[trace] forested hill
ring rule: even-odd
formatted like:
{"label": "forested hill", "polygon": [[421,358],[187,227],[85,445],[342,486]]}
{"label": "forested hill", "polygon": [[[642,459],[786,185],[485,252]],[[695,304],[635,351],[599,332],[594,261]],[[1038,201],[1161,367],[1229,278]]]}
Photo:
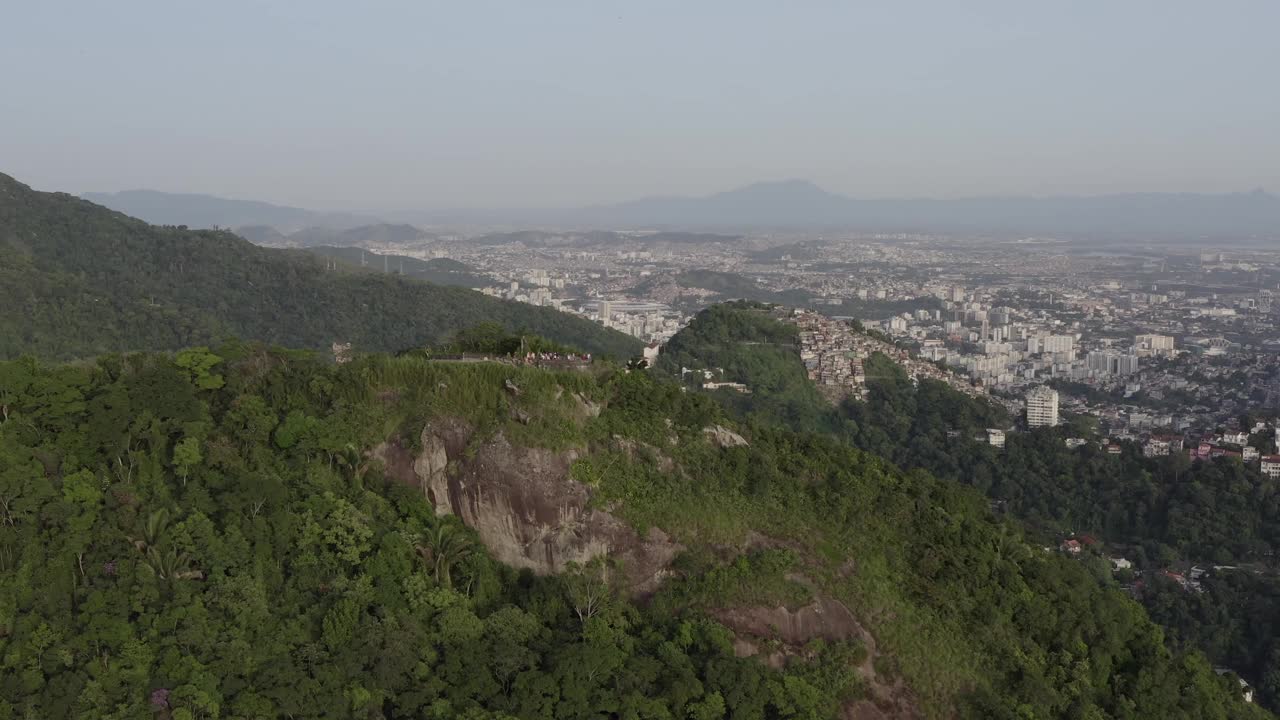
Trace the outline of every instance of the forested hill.
{"label": "forested hill", "polygon": [[434,286],[410,279],[349,271],[346,267],[327,272],[322,258],[257,247],[229,233],[154,226],[65,194],[37,192],[5,175],[0,175],[0,326],[0,358],[28,354],[53,358],[87,357],[111,351],[175,348],[218,341],[232,336],[295,347],[322,348],[336,341],[353,343],[357,350],[394,351],[436,342],[460,329],[487,320],[512,329],[526,330],[590,352],[625,357],[639,351],[639,342],[580,318],[549,309],[493,299],[467,289]]}
{"label": "forested hill", "polygon": [[[963,395],[938,381],[912,382],[893,361],[877,353],[866,360],[867,400],[830,403],[810,382],[796,346],[796,327],[780,321],[767,305],[729,302],[706,309],[667,344],[654,372],[679,379],[682,368],[723,368],[723,379],[747,384],[750,395],[720,388],[713,395],[725,405],[757,421],[825,434],[888,460],[905,470],[923,470],[942,480],[967,485],[987,495],[994,506],[1033,529],[1043,542],[1053,544],[1072,534],[1086,534],[1104,543],[1080,560],[1104,583],[1133,582],[1132,572],[1113,579],[1109,555],[1119,554],[1130,560],[1148,591],[1142,597],[1179,646],[1201,648],[1216,663],[1237,670],[1257,691],[1258,701],[1271,709],[1280,709],[1280,624],[1276,623],[1280,583],[1271,575],[1228,577],[1225,569],[1205,581],[1209,594],[1161,591],[1163,572],[1184,569],[1191,564],[1272,566],[1280,543],[1280,491],[1257,468],[1226,457],[1192,464],[1182,452],[1159,458],[1145,458],[1136,443],[1124,443],[1118,455],[1103,448],[1086,417],[1073,419],[1067,426],[1007,433],[1003,449],[985,442],[985,428],[1008,428],[1013,423],[1001,407]],[[1092,439],[1079,448],[1068,448],[1064,441],[1068,436]],[[701,384],[701,373],[683,375],[691,389]]]}
{"label": "forested hill", "polygon": [[893,466],[824,436],[736,423],[704,395],[598,363],[591,372],[554,373],[493,363],[451,364],[416,356],[365,356],[339,366],[311,353],[229,345],[165,355],[102,356],[94,363],[42,365],[29,358],[0,363],[0,718],[305,718],[487,720],[935,718],[985,720],[1233,720],[1270,717],[1242,701],[1234,679],[1216,676],[1200,654],[1172,654],[1136,603],[1094,581],[1080,564],[1031,546],[969,489]]}
{"label": "forested hill", "polygon": [[[795,342],[796,328],[775,318],[765,305],[729,302],[706,309],[666,345],[656,369],[675,378],[682,368],[723,367],[726,380],[746,383],[753,391],[747,395],[721,390],[724,402],[753,417],[799,429],[829,433],[908,469],[919,468],[945,479],[970,484],[1038,528],[1091,533],[1112,542],[1136,546],[1132,552],[1141,560],[1168,564],[1174,558],[1213,563],[1267,560],[1280,550],[1280,492],[1253,467],[1225,458],[1192,464],[1183,454],[1145,459],[1136,444],[1126,444],[1118,455],[1105,451],[1087,421],[1052,429],[1008,433],[1003,449],[985,443],[985,428],[1008,428],[1012,422],[1000,405],[968,397],[935,380],[911,381],[893,361],[877,353],[863,362],[868,378],[866,401],[826,402],[808,379]],[[1063,443],[1068,435],[1095,440],[1073,450]]]}

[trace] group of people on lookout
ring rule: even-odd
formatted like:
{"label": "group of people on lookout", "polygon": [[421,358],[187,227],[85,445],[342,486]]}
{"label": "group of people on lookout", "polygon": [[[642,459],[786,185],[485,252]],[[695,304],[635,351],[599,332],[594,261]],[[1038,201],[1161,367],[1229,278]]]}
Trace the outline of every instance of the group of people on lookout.
{"label": "group of people on lookout", "polygon": [[559,363],[590,364],[592,357],[590,353],[568,353],[546,352],[531,352],[526,353],[523,359],[525,364],[534,365],[548,363]]}

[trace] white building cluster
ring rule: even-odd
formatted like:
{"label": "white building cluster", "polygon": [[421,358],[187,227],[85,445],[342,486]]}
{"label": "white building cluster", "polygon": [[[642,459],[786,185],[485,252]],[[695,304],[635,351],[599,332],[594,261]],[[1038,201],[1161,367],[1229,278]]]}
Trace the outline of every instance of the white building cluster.
{"label": "white building cluster", "polygon": [[[1153,334],[1137,334],[1131,342],[1103,339],[1083,341],[1081,330],[1050,318],[1047,314],[1032,312],[1019,313],[1008,307],[989,307],[974,301],[954,302],[947,299],[947,312],[955,319],[939,320],[944,312],[921,310],[897,315],[882,321],[863,321],[870,326],[878,326],[891,336],[917,342],[920,356],[958,368],[987,387],[1013,389],[1053,378],[1077,381],[1109,381],[1138,373],[1145,359],[1173,357],[1176,353],[1173,336]],[[946,297],[963,297],[962,293],[953,289]]]}

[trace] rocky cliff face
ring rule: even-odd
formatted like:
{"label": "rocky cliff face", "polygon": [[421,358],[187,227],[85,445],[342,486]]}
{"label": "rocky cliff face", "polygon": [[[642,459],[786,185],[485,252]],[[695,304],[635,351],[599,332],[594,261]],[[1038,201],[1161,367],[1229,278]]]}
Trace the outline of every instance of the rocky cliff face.
{"label": "rocky cliff face", "polygon": [[471,427],[456,419],[437,419],[421,430],[420,451],[413,455],[397,443],[383,443],[371,453],[383,462],[388,476],[420,488],[439,514],[455,514],[476,531],[494,557],[507,564],[545,574],[562,571],[569,562],[583,563],[602,554],[617,560],[632,592],[646,594],[658,586],[674,556],[683,548],[655,527],[642,537],[625,522],[607,512],[590,507],[591,490],[570,477],[569,470],[578,452],[513,446],[502,433],[475,443]]}
{"label": "rocky cliff face", "polygon": [[[383,462],[386,476],[420,489],[439,515],[454,514],[476,531],[493,556],[506,564],[544,574],[563,571],[570,562],[584,563],[603,554],[619,562],[630,591],[638,595],[650,594],[662,582],[675,555],[684,548],[656,527],[643,536],[613,514],[591,507],[591,489],[571,478],[570,469],[579,452],[514,446],[502,432],[481,439],[468,424],[455,418],[437,418],[421,430],[419,450],[413,453],[398,442],[382,443],[370,455]],[[735,633],[735,652],[740,656],[754,656],[772,667],[784,667],[792,657],[804,655],[811,640],[858,640],[868,649],[866,660],[856,669],[868,686],[869,697],[846,704],[840,717],[852,720],[918,719],[921,715],[913,696],[899,678],[879,676],[872,662],[879,655],[875,640],[846,607],[802,576],[792,576],[815,592],[811,604],[796,608],[751,606],[714,609],[709,613]],[[726,428],[714,426],[705,429],[706,440],[720,447],[744,446],[746,439]],[[635,449],[616,437],[622,450]]]}

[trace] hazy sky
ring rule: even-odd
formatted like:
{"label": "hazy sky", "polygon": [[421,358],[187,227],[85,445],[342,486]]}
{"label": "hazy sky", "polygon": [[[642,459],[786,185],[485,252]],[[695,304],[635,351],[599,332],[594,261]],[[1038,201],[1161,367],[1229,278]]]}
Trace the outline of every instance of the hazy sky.
{"label": "hazy sky", "polygon": [[1136,0],[875,2],[799,0],[650,0],[370,1],[0,0],[0,170],[37,187],[75,192],[143,187],[258,199],[324,209],[396,209],[483,206],[583,205],[655,194],[703,194],[765,179],[808,178],[836,192],[869,197],[1076,193],[1146,190],[1280,190],[1280,0]]}

